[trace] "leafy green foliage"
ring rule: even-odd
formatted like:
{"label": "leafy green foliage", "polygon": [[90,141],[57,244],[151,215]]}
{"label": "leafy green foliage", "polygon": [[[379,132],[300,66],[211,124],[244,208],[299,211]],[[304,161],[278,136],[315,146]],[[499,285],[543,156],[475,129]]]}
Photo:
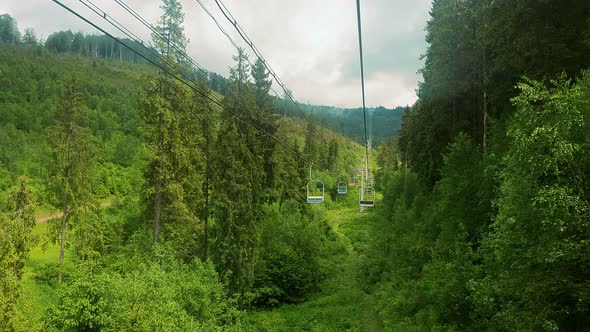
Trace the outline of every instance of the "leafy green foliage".
{"label": "leafy green foliage", "polygon": [[482,160],[479,149],[468,136],[461,133],[445,152],[440,175],[431,192],[419,186],[415,175],[398,172],[386,183],[383,230],[374,235],[379,240],[371,248],[373,254],[365,275],[369,288],[376,290],[386,326],[393,329],[404,329],[414,324],[426,329],[527,329],[542,330],[577,329],[588,324],[588,293],[584,290],[589,269],[587,263],[589,227],[588,194],[588,123],[589,75],[585,74],[576,84],[562,77],[547,85],[530,80],[520,84],[521,94],[512,100],[517,110],[508,127],[508,152],[500,162],[494,155]]}
{"label": "leafy green foliage", "polygon": [[493,231],[486,236],[483,248],[486,276],[482,281],[474,284],[476,299],[485,317],[489,317],[491,322],[500,326],[549,330],[566,329],[576,329],[589,323],[587,319],[590,308],[586,282],[590,268],[587,263],[588,243],[590,232],[590,211],[588,207],[588,118],[590,110],[588,102],[590,77],[586,74],[580,82],[574,85],[563,78],[553,81],[551,89],[538,82],[529,81],[520,85],[521,94],[513,100],[518,110],[509,128],[508,135],[513,142],[505,159],[497,218],[493,225]]}
{"label": "leafy green foliage", "polygon": [[322,276],[321,268],[319,259],[321,242],[326,239],[326,224],[314,214],[305,217],[299,210],[297,201],[288,200],[279,209],[277,205],[267,208],[260,230],[260,245],[257,250],[257,258],[255,288],[256,296],[255,303],[260,306],[273,306],[283,303],[294,303],[302,301],[311,291],[315,289]]}
{"label": "leafy green foliage", "polygon": [[18,185],[12,191],[6,212],[0,211],[0,310],[0,331],[9,331],[13,330],[15,307],[19,293],[20,287],[19,283],[23,276],[24,269],[26,260],[35,240],[32,230],[35,225],[34,212],[34,207],[31,197],[31,190],[28,185],[28,178],[20,176]]}
{"label": "leafy green foliage", "polygon": [[229,94],[224,100],[224,110],[221,116],[221,127],[215,145],[216,157],[215,157],[213,194],[215,225],[215,260],[223,281],[227,283],[230,295],[237,297],[242,305],[249,304],[253,297],[251,290],[254,280],[254,264],[258,222],[261,218],[260,210],[263,196],[263,183],[265,176],[263,164],[262,137],[256,130],[230,113],[231,112],[240,114],[247,119],[252,119],[257,111],[255,97],[249,85],[249,71],[246,54],[240,49],[234,59],[237,65],[231,69],[231,78]]}
{"label": "leafy green foliage", "polygon": [[590,45],[585,44],[580,32],[585,31],[590,9],[580,1],[521,1],[516,5],[510,0],[495,1],[485,0],[472,1],[450,0],[437,0],[432,3],[431,17],[426,26],[428,47],[424,56],[425,64],[422,72],[424,79],[418,89],[419,100],[404,117],[400,137],[400,151],[402,156],[430,187],[440,178],[444,148],[461,132],[467,133],[482,146],[484,152],[504,153],[507,142],[504,138],[506,122],[515,111],[509,100],[519,93],[515,87],[523,75],[539,81],[564,72],[572,78],[587,66],[586,56],[590,51]]}
{"label": "leafy green foliage", "polygon": [[219,281],[213,267],[196,261],[186,264],[160,256],[159,262],[151,262],[149,257],[137,257],[132,261],[126,261],[124,272],[109,270],[88,274],[75,276],[72,282],[64,285],[59,291],[57,303],[47,313],[47,330],[70,331],[112,331],[116,330],[137,331],[154,330],[167,331],[190,330],[220,330],[223,323],[228,329],[239,320],[239,313],[226,303],[223,286]]}

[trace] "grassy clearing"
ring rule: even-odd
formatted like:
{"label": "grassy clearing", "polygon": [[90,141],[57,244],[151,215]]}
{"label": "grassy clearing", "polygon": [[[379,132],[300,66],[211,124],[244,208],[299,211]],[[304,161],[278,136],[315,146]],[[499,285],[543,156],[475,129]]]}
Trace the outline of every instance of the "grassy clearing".
{"label": "grassy clearing", "polygon": [[[323,263],[328,277],[320,284],[320,289],[301,304],[282,306],[272,310],[253,311],[247,315],[255,331],[379,331],[383,329],[378,315],[374,308],[374,297],[364,292],[359,279],[360,271],[370,239],[370,234],[375,226],[372,221],[374,211],[370,210],[364,214],[359,214],[356,198],[358,194],[356,188],[351,188],[348,195],[339,198],[326,213],[327,221],[333,231],[334,236],[332,240],[325,243],[322,249]],[[43,331],[42,318],[47,309],[56,301],[56,287],[36,279],[35,275],[42,271],[47,265],[57,263],[59,255],[59,245],[49,244],[45,250],[42,246],[42,237],[47,231],[49,223],[38,223],[34,231],[40,238],[39,244],[32,250],[25,269],[22,291],[18,305],[17,330],[24,331]],[[74,271],[70,253],[66,252],[65,271]],[[39,210],[39,214],[48,212]],[[103,202],[103,207],[110,204]]]}
{"label": "grassy clearing", "polygon": [[[326,212],[327,221],[336,235],[335,241],[323,248],[329,273],[327,277],[320,286],[320,290],[303,303],[295,305],[285,305],[275,309],[251,312],[249,318],[257,331],[301,331],[379,331],[384,330],[378,315],[374,308],[374,299],[372,295],[364,292],[359,281],[359,269],[367,247],[371,228],[372,210],[364,214],[358,214],[358,205],[347,205],[351,207],[336,206]],[[348,195],[355,195],[353,190]]]}
{"label": "grassy clearing", "polygon": [[[47,283],[39,281],[35,278],[36,274],[42,273],[48,264],[57,264],[59,257],[59,245],[50,243],[44,249],[42,243],[44,242],[43,237],[47,233],[48,223],[38,223],[33,232],[38,236],[39,242],[31,251],[29,259],[26,264],[22,284],[21,292],[17,306],[17,330],[28,331],[37,331],[42,330],[42,319],[44,312],[56,301],[56,289]],[[72,253],[66,252],[64,267],[64,272],[73,271],[74,267],[72,263],[68,258]]]}

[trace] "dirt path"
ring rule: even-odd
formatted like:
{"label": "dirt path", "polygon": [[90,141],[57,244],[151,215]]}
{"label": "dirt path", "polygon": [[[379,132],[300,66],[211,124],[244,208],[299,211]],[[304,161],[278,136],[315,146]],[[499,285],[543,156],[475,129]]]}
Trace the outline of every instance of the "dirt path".
{"label": "dirt path", "polygon": [[[43,213],[36,216],[36,219],[37,223],[42,223],[46,222],[51,219],[60,218],[64,215],[62,211],[55,211],[53,212]],[[110,206],[114,203],[113,202],[109,200],[110,201],[101,202],[100,206],[102,207],[106,207]]]}

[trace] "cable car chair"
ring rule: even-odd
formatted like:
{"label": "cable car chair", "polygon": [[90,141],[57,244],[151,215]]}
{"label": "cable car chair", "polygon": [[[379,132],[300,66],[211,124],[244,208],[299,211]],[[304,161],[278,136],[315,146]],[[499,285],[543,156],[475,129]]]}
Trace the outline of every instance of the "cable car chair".
{"label": "cable car chair", "polygon": [[[323,182],[318,180],[313,180],[312,177],[311,168],[312,170],[312,165],[310,165],[310,180],[307,184],[307,203],[312,204],[320,204],[324,203],[325,199],[325,187]],[[317,195],[312,195],[312,187],[316,187],[315,188],[317,192],[319,186],[321,186],[321,196]]]}
{"label": "cable car chair", "polygon": [[374,207],[375,203],[375,193],[374,189],[372,185],[372,180],[369,170],[367,170],[367,177],[362,176],[361,181],[361,187],[359,193],[359,203],[360,207]]}
{"label": "cable car chair", "polygon": [[365,186],[361,192],[360,196],[359,205],[362,207],[374,207],[375,203],[375,192],[372,186]]}
{"label": "cable car chair", "polygon": [[343,194],[347,194],[348,189],[348,185],[346,181],[342,181],[339,177],[339,180],[337,188],[337,193],[343,195]]}

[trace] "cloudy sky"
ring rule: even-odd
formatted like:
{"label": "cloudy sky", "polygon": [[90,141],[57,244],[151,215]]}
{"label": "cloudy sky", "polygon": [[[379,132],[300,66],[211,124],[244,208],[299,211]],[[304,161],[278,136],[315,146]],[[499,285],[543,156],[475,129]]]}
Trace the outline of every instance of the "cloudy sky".
{"label": "cloudy sky", "polygon": [[[360,79],[355,0],[224,0],[225,4],[281,79],[293,92],[296,99],[301,102],[344,107],[356,107],[361,106]],[[411,104],[416,100],[415,89],[420,78],[417,72],[423,64],[418,58],[426,50],[424,27],[428,18],[431,0],[361,0],[367,103],[370,107],[380,106],[393,107]],[[185,11],[185,31],[190,40],[187,52],[202,66],[226,76],[235,50],[231,44],[201,8],[196,0],[181,0]],[[44,37],[57,30],[69,29],[91,33],[96,31],[49,0],[0,0],[0,13],[8,13],[18,21],[21,31],[28,26]],[[149,31],[128,14],[113,0],[91,0],[142,38],[149,40]],[[127,4],[149,21],[156,23],[160,15],[159,0],[124,0]],[[224,18],[213,0],[200,0],[207,6],[238,44],[244,45],[237,34]],[[109,25],[75,0],[60,0],[104,27]]]}

